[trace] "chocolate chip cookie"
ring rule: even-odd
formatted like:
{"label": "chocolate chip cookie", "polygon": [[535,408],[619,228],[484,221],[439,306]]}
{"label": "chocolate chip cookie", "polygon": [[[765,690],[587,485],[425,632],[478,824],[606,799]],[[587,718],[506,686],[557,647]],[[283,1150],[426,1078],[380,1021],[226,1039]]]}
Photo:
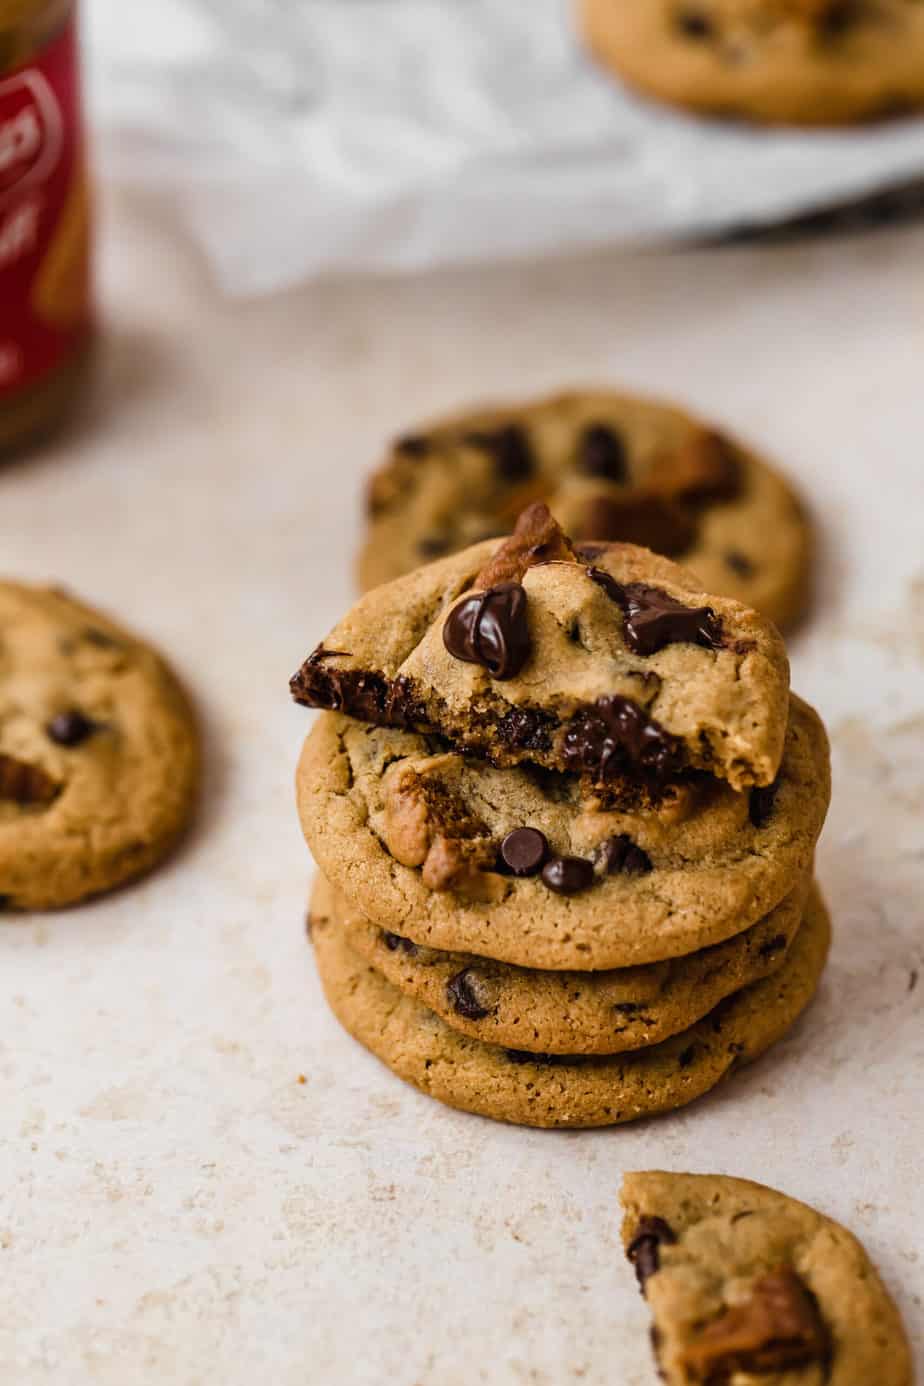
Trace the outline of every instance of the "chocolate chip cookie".
{"label": "chocolate chip cookie", "polygon": [[654,1316],[653,1344],[661,1376],[670,1386],[771,1380],[781,1386],[806,1386],[823,1382],[833,1386],[911,1386],[913,1376],[909,1346],[898,1312],[862,1247],[848,1231],[811,1208],[775,1190],[731,1177],[650,1172],[627,1174],[622,1187],[623,1243]]}
{"label": "chocolate chip cookie", "polygon": [[0,894],[5,908],[42,909],[66,905],[123,883],[149,869],[170,850],[191,816],[198,779],[198,739],[190,704],[171,671],[157,653],[105,617],[61,591],[0,582]]}
{"label": "chocolate chip cookie", "polygon": [[617,795],[587,796],[579,779],[525,766],[500,769],[448,751],[437,738],[368,725],[334,713],[321,715],[305,745],[297,772],[297,799],[304,834],[323,873],[354,907],[388,931],[437,949],[472,953],[531,968],[593,970],[627,967],[688,954],[741,933],[774,908],[809,873],[830,794],[829,749],[824,729],[815,712],[793,695],[781,769],[774,785],[741,793],[708,776],[696,775],[651,794],[621,786]]}
{"label": "chocolate chip cookie", "polygon": [[924,10],[917,0],[643,0],[580,0],[581,23],[590,47],[601,61],[638,89],[663,101],[712,115],[741,117],[771,123],[815,125],[841,124],[904,113],[924,106]]}
{"label": "chocolate chip cookie", "polygon": [[513,967],[484,957],[435,951],[382,929],[350,906],[319,876],[312,897],[310,921],[329,920],[342,931],[350,949],[375,967],[390,983],[440,1016],[452,1028],[487,1043],[532,1052],[560,1054],[612,1054],[657,1044],[692,1025],[734,992],[775,972],[783,965],[804,913],[809,881],[804,882],[764,919],[733,939],[685,958],[633,968],[600,972],[552,972]]}
{"label": "chocolate chip cookie", "polygon": [[572,545],[541,502],[524,510],[510,539],[478,545],[368,593],[311,654],[290,682],[295,700],[379,724],[441,734],[456,749],[486,757],[499,767],[529,762],[551,770],[581,774],[599,788],[628,777],[659,783],[686,770],[705,770],[739,789],[772,784],[779,767],[788,713],[789,665],[782,641],[773,624],[739,603],[705,593],[685,570],[643,548],[621,544]]}
{"label": "chocolate chip cookie", "polygon": [[[703,589],[744,602],[782,626],[799,616],[808,599],[811,534],[807,516],[789,481],[745,446],[666,403],[608,391],[563,393],[521,406],[475,409],[399,436],[371,481],[368,494],[369,528],[359,567],[363,588],[376,586],[483,539],[508,533],[518,513],[534,500],[546,501],[565,530],[577,540],[631,542],[681,560],[695,572]],[[652,5],[628,6],[614,0],[613,9],[651,11]]]}
{"label": "chocolate chip cookie", "polygon": [[316,958],[328,1002],[345,1028],[404,1080],[453,1107],[508,1122],[537,1127],[588,1127],[618,1124],[677,1108],[704,1094],[736,1067],[755,1059],[786,1032],[813,997],[828,952],[830,932],[825,908],[815,895],[784,964],[774,975],[732,996],[692,1027],[660,1044],[631,1053],[604,1057],[552,1056],[502,1048],[463,1035],[414,998],[402,993],[350,948],[345,935],[329,917],[320,917],[312,932]]}

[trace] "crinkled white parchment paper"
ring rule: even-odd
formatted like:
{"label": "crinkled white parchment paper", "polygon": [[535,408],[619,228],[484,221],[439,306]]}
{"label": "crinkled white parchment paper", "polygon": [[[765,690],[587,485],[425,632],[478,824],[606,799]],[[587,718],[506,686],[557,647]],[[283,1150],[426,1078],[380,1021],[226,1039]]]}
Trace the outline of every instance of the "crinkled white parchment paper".
{"label": "crinkled white parchment paper", "polygon": [[265,292],[332,270],[416,270],[444,263],[539,255],[612,243],[766,223],[924,174],[924,121],[912,120],[869,130],[821,133],[764,131],[690,118],[640,102],[596,70],[578,45],[568,0],[136,0],[88,0],[87,24],[100,163],[113,176],[173,186],[188,223],[225,290],[241,294]]}

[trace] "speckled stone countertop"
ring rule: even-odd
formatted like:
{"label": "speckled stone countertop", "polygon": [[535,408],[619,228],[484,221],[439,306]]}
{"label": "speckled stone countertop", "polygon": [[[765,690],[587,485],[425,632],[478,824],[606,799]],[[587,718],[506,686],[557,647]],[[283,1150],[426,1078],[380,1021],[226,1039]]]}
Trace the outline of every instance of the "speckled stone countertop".
{"label": "speckled stone countertop", "polygon": [[[107,329],[96,402],[66,441],[0,473],[0,545],[8,574],[64,582],[164,645],[198,695],[209,746],[208,788],[198,828],[178,858],[138,886],[69,913],[4,922],[0,1156],[0,1378],[12,1384],[371,1386],[651,1385],[646,1311],[618,1249],[616,1191],[625,1168],[725,1171],[778,1185],[847,1223],[863,1238],[900,1302],[924,1367],[924,1180],[920,1177],[924,1126],[924,474],[924,228],[907,227],[841,240],[617,257],[405,281],[326,284],[280,300],[236,307],[218,301],[157,203],[113,197],[104,211],[101,277]],[[287,702],[286,678],[349,600],[361,474],[389,432],[475,395],[513,396],[580,382],[619,382],[677,396],[761,444],[799,479],[822,524],[820,582],[815,614],[791,644],[795,687],[823,711],[834,739],[835,797],[818,864],[836,923],[836,945],[819,1000],[788,1040],[756,1066],[687,1111],[639,1126],[592,1134],[526,1132],[451,1112],[404,1087],[342,1033],[324,1006],[302,929],[310,866],[295,820],[291,776],[308,715]]]}

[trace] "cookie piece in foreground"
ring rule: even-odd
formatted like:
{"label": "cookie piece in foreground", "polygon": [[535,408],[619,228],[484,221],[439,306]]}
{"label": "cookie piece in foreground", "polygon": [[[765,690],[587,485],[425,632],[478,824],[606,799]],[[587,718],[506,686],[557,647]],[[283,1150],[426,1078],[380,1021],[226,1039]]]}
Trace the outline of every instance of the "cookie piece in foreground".
{"label": "cookie piece in foreground", "polygon": [[168,853],[188,823],[195,802],[199,761],[198,737],[192,708],[173,674],[158,654],[96,611],[61,591],[2,581],[0,585],[0,891],[7,909],[43,909],[67,905],[118,885],[146,871]]}
{"label": "cookie piece in foreground", "polygon": [[849,1232],[811,1208],[773,1189],[727,1176],[648,1172],[626,1174],[622,1187],[623,1243],[654,1316],[652,1340],[663,1381],[675,1386],[771,1379],[780,1386],[912,1386],[910,1349],[898,1312],[862,1247]]}
{"label": "cookie piece in foreground", "polygon": [[[321,871],[355,908],[388,931],[434,948],[477,954],[526,967],[580,971],[627,967],[692,953],[742,932],[781,902],[809,874],[830,796],[829,748],[822,723],[808,705],[793,696],[782,765],[775,786],[740,794],[710,777],[698,776],[651,799],[587,798],[578,779],[524,767],[501,769],[448,752],[438,740],[388,728],[372,727],[332,712],[319,717],[305,744],[296,774],[297,801],[303,831]],[[503,856],[510,835],[526,829],[543,836],[550,859],[512,866]]]}
{"label": "cookie piece in foreground", "polygon": [[782,626],[797,619],[810,596],[811,524],[792,486],[778,471],[736,440],[663,401],[603,390],[567,391],[522,405],[475,408],[421,427],[397,439],[369,484],[369,530],[358,568],[362,587],[371,588],[486,538],[506,534],[523,506],[541,499],[575,541],[617,541],[638,544],[682,561],[695,573],[703,590],[739,600]]}
{"label": "cookie piece in foreground", "polygon": [[775,124],[834,125],[906,114],[924,105],[924,14],[915,0],[754,0],[745,6],[738,0],[645,0],[644,4],[617,0],[580,0],[581,22],[589,46],[600,61],[638,89],[663,101],[709,115],[738,117]]}
{"label": "cookie piece in foreground", "polygon": [[760,922],[726,942],[686,957],[641,967],[599,972],[555,972],[515,967],[478,956],[428,949],[382,929],[352,908],[319,875],[312,894],[310,920],[332,918],[353,951],[373,965],[393,986],[427,1006],[452,1028],[484,1043],[544,1054],[613,1054],[654,1045],[689,1027],[734,992],[774,973],[783,965],[802,919],[809,888],[808,879]]}
{"label": "cookie piece in foreground", "polygon": [[506,766],[528,761],[556,771],[578,773],[599,786],[627,776],[662,783],[689,769],[705,770],[739,788],[772,783],[779,767],[788,710],[789,664],[776,627],[747,607],[705,593],[686,571],[646,550],[627,545],[572,546],[543,504],[524,510],[512,536],[499,545],[489,541],[368,593],[309,656],[290,684],[296,701],[372,722],[440,734],[455,747]]}
{"label": "cookie piece in foreground", "polygon": [[785,963],[775,975],[737,993],[692,1027],[657,1046],[608,1057],[542,1056],[486,1044],[458,1033],[422,1004],[400,992],[350,948],[342,931],[330,918],[320,918],[311,932],[318,968],[329,1004],[344,1027],[399,1077],[450,1106],[496,1119],[536,1127],[590,1127],[620,1124],[678,1108],[703,1095],[737,1067],[755,1059],[788,1030],[813,997],[825,963],[830,939],[830,924],[821,898],[814,894]]}

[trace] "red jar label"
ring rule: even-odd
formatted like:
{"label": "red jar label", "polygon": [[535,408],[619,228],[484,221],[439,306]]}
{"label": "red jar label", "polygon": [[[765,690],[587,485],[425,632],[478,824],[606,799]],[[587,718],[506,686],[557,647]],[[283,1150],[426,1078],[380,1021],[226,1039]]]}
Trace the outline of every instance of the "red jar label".
{"label": "red jar label", "polygon": [[31,384],[59,365],[81,344],[90,325],[89,214],[84,156],[76,28],[73,16],[56,39],[26,64],[0,78],[0,400]]}

